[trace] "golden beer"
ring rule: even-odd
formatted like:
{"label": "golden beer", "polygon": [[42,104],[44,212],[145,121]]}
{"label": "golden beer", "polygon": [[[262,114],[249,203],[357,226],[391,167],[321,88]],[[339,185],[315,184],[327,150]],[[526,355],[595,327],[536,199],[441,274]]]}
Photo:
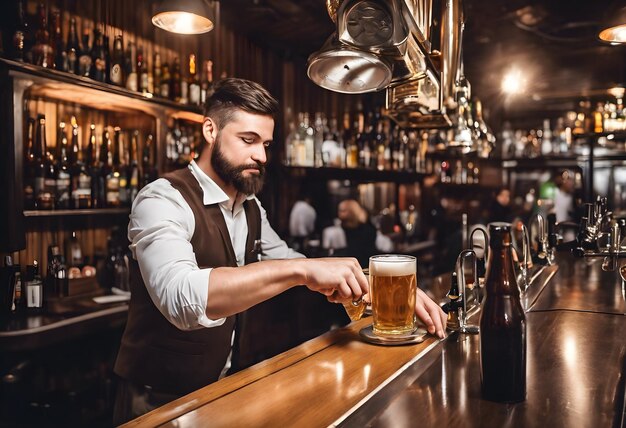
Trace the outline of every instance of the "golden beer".
{"label": "golden beer", "polygon": [[351,321],[355,321],[361,319],[365,311],[367,304],[366,300],[362,300],[356,304],[351,301],[342,303],[347,313],[351,320]]}
{"label": "golden beer", "polygon": [[413,256],[390,255],[374,256],[370,258],[370,291],[372,302],[373,326],[373,332],[378,335],[385,336],[395,336],[411,334],[415,329],[414,315],[416,298],[416,260]]}

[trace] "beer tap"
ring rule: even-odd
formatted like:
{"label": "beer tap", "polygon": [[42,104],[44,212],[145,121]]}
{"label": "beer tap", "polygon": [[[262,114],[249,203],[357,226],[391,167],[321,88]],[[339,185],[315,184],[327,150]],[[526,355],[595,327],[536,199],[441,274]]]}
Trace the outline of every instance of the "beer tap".
{"label": "beer tap", "polygon": [[518,277],[518,283],[521,294],[525,293],[529,286],[529,270],[533,265],[532,259],[530,253],[530,237],[527,226],[520,222],[518,223],[521,224],[522,242],[522,246],[521,263],[518,256],[518,264],[520,269],[520,273]]}
{"label": "beer tap", "polygon": [[537,224],[537,236],[536,238],[538,243],[537,258],[539,264],[546,265],[550,265],[554,264],[554,253],[548,242],[548,231],[546,226],[546,222],[544,218],[541,214],[537,214],[531,221],[531,227],[530,231],[532,232],[532,227],[533,219]]}
{"label": "beer tap", "polygon": [[[474,250],[469,250],[467,249],[460,252],[455,265],[455,272],[457,272],[461,293],[460,295],[461,299],[459,318],[459,330],[461,333],[476,334],[479,332],[479,325],[469,324],[469,318],[477,312],[480,308],[480,302],[472,292],[473,299],[469,302],[469,294],[466,289],[467,288],[473,289],[478,282],[476,274],[477,274],[476,263],[477,258]],[[472,269],[473,281],[472,286],[468,287],[465,277],[465,260],[470,257],[472,257],[473,263]]]}
{"label": "beer tap", "polygon": [[586,215],[582,217],[576,242],[576,246],[571,252],[578,257],[590,258],[599,257],[603,258],[602,269],[606,271],[614,271],[617,267],[618,263],[617,259],[626,258],[626,251],[621,245],[622,229],[626,224],[626,220],[622,219],[614,220],[612,211],[608,211],[607,204],[607,198],[603,198],[599,197],[594,204],[589,203],[585,204]]}
{"label": "beer tap", "polygon": [[486,262],[488,258],[489,238],[486,229],[482,227],[477,227],[470,233],[469,244],[469,249],[474,251],[477,255],[475,244],[474,236],[476,232],[482,233],[484,241],[483,252],[482,257],[477,257],[476,264],[476,272],[477,284],[473,288],[474,298],[480,303],[482,299],[486,270]]}

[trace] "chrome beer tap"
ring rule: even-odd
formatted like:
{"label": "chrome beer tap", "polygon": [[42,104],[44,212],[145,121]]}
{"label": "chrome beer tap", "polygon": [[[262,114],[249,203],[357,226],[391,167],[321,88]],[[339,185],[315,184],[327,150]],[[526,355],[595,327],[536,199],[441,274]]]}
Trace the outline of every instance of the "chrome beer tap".
{"label": "chrome beer tap", "polygon": [[617,220],[613,218],[613,213],[607,209],[607,199],[599,197],[594,204],[585,203],[586,215],[582,217],[575,248],[571,251],[575,256],[589,258],[599,257],[603,258],[602,269],[606,271],[614,271],[618,266],[618,259],[622,258],[626,258],[626,249],[621,245],[622,235],[622,229],[626,225],[626,221],[622,219]]}
{"label": "chrome beer tap", "polygon": [[521,294],[525,293],[529,286],[529,270],[533,265],[532,258],[530,252],[530,236],[527,227],[520,220],[521,227],[522,239],[521,262],[518,252],[518,259],[517,263],[519,268],[519,273],[517,277],[518,284]]}
{"label": "chrome beer tap", "polygon": [[536,239],[538,243],[537,256],[538,263],[545,265],[553,265],[555,260],[554,252],[549,243],[548,234],[548,230],[545,219],[541,214],[537,214],[531,221],[531,227],[530,231],[532,232],[533,219],[537,225],[537,235]]}
{"label": "chrome beer tap", "polygon": [[[459,331],[462,333],[475,334],[479,332],[479,325],[469,324],[469,318],[477,312],[480,308],[480,302],[474,293],[467,293],[467,287],[472,291],[478,283],[476,264],[476,253],[472,250],[466,250],[461,251],[458,257],[455,266],[455,271],[457,274],[461,296],[461,301],[459,309]],[[473,282],[471,287],[468,287],[465,277],[465,260],[472,256],[473,263],[472,268]],[[473,297],[470,301],[470,295]]]}

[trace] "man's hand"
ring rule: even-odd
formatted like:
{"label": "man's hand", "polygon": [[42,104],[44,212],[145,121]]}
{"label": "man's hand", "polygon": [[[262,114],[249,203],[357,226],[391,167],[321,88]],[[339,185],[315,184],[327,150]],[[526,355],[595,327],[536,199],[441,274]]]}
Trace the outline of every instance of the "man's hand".
{"label": "man's hand", "polygon": [[297,260],[302,262],[305,270],[305,284],[310,290],[319,292],[325,295],[329,301],[336,303],[348,300],[358,300],[364,294],[369,293],[369,284],[357,260],[353,258],[318,258],[314,259]]}
{"label": "man's hand", "polygon": [[418,318],[426,325],[427,331],[431,334],[435,334],[440,338],[444,338],[447,320],[447,316],[444,311],[440,308],[438,304],[428,297],[425,292],[418,288],[417,288],[415,312]]}

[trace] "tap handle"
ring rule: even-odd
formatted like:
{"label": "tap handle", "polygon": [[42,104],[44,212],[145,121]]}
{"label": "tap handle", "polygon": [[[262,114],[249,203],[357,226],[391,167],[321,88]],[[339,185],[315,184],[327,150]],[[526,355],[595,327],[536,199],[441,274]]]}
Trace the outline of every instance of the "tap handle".
{"label": "tap handle", "polygon": [[558,241],[558,236],[556,232],[556,214],[550,213],[547,217],[548,242],[548,245],[553,248],[556,248]]}
{"label": "tap handle", "polygon": [[[489,237],[485,228],[483,227],[476,227],[470,234],[469,242],[469,246],[470,250],[474,250],[474,235],[478,232],[482,234],[484,239],[483,258],[478,260],[479,266],[479,272],[477,273],[478,277],[484,277],[485,271],[486,260],[488,260],[489,242]],[[480,271],[480,266],[482,263],[482,271]]]}

